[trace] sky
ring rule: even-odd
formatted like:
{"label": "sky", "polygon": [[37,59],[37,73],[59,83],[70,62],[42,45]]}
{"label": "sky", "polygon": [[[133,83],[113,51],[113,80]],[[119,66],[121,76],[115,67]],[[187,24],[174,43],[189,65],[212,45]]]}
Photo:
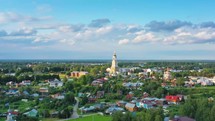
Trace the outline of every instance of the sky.
{"label": "sky", "polygon": [[214,12],[215,0],[0,0],[0,59],[111,59],[115,50],[119,59],[136,60],[215,60],[215,16]]}

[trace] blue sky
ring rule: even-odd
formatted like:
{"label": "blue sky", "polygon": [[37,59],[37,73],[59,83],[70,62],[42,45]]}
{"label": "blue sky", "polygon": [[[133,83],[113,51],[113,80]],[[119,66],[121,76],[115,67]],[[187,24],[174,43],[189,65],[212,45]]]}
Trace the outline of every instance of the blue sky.
{"label": "blue sky", "polygon": [[208,59],[215,60],[215,16],[214,11],[215,0],[154,0],[153,2],[150,0],[0,0],[0,59],[110,59],[115,49],[119,59],[197,59],[204,60]]}

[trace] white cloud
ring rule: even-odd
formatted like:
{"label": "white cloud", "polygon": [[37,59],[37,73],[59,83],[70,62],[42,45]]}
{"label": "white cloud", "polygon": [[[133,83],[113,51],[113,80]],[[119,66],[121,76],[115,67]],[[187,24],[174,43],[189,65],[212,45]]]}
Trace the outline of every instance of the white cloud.
{"label": "white cloud", "polygon": [[127,44],[130,42],[128,39],[121,39],[123,40],[119,40],[118,44],[120,45]]}
{"label": "white cloud", "polygon": [[12,12],[0,12],[0,25],[2,23],[15,22],[21,18],[23,18],[23,16],[17,14]]}
{"label": "white cloud", "polygon": [[134,43],[148,42],[153,42],[158,40],[153,33],[149,32],[148,33],[144,33],[136,36],[132,41]]}
{"label": "white cloud", "polygon": [[[9,32],[6,30],[0,30],[0,40],[4,41],[9,40],[15,42],[20,40],[25,41],[26,45],[31,44],[41,45],[45,43],[52,45],[62,45],[68,47],[76,45],[78,46],[84,44],[89,43],[97,45],[103,43],[101,44],[124,45],[135,45],[143,43],[164,44],[174,45],[179,44],[185,44],[208,43],[215,43],[215,30],[213,23],[201,24],[195,24],[187,22],[180,21],[166,22],[151,22],[146,26],[135,24],[110,24],[109,19],[106,20],[100,19],[92,21],[90,24],[94,23],[94,26],[86,24],[50,23],[42,19],[17,14],[15,13],[8,12],[4,13],[0,13],[0,23],[6,22],[10,22],[21,21],[22,18],[25,21],[35,21],[40,20],[43,22],[35,24],[27,23],[23,24],[19,24],[20,29]],[[154,31],[155,27],[159,29],[159,31]],[[151,27],[151,29],[148,28]]]}
{"label": "white cloud", "polygon": [[26,15],[22,15],[14,12],[0,12],[0,24],[10,23],[25,22],[35,22],[37,21],[48,20],[52,18],[50,16],[38,17],[34,17]]}
{"label": "white cloud", "polygon": [[34,29],[30,28],[23,28],[15,31],[13,31],[8,35],[13,36],[27,36],[36,35],[37,33],[38,32]]}

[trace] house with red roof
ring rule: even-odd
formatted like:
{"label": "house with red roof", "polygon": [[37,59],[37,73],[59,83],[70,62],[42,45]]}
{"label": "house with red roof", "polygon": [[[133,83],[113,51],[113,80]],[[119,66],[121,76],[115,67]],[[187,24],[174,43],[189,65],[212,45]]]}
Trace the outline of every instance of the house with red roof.
{"label": "house with red roof", "polygon": [[171,95],[167,95],[165,98],[168,103],[172,103],[176,104],[180,101],[180,97],[178,96]]}

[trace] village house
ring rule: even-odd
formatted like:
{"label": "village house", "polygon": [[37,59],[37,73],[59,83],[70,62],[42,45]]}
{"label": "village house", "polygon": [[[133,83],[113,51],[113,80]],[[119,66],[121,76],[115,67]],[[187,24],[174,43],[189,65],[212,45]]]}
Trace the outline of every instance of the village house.
{"label": "village house", "polygon": [[121,107],[125,107],[125,106],[128,102],[121,100],[122,101],[118,101],[116,102],[117,106]]}
{"label": "village house", "polygon": [[94,103],[98,100],[97,99],[95,95],[90,95],[88,98],[88,102],[90,103]]}
{"label": "village house", "polygon": [[44,87],[42,87],[39,89],[39,93],[40,92],[42,96],[48,96],[49,91],[48,88]]}
{"label": "village house", "polygon": [[30,96],[34,97],[39,97],[39,94],[37,93],[35,93]]}
{"label": "village house", "polygon": [[155,104],[154,103],[149,101],[143,100],[142,102],[138,102],[140,103],[140,107],[147,109],[149,109],[154,108]]}
{"label": "village house", "polygon": [[91,106],[87,108],[81,108],[80,110],[85,113],[93,111],[95,111],[95,107],[93,106]]}
{"label": "village house", "polygon": [[143,83],[138,81],[134,83],[132,82],[123,83],[122,86],[127,87],[125,88],[130,88],[135,89],[143,85]]}
{"label": "village house", "polygon": [[16,86],[18,84],[16,82],[10,81],[6,83],[6,86]]}
{"label": "village house", "polygon": [[156,106],[163,106],[167,104],[167,103],[166,99],[160,98],[162,99],[157,99],[155,100]]}
{"label": "village house", "polygon": [[19,94],[19,90],[16,88],[11,88],[5,93],[8,95],[13,95],[18,96]]}
{"label": "village house", "polygon": [[133,112],[138,110],[137,106],[135,104],[131,103],[126,103],[125,107],[128,111]]}
{"label": "village house", "polygon": [[153,98],[147,97],[148,98],[144,98],[140,100],[139,99],[136,103],[136,106],[139,108],[143,108],[148,109],[153,108],[159,106],[165,106],[167,104],[166,99],[160,98],[162,99],[157,98]]}
{"label": "village house", "polygon": [[153,101],[156,99],[152,98],[145,98],[136,102],[136,105],[138,108],[142,108],[149,109],[154,107],[156,103]]}
{"label": "village house", "polygon": [[213,84],[212,80],[206,77],[202,77],[197,80],[197,84],[201,84],[203,86],[208,86],[213,85]]}
{"label": "village house", "polygon": [[197,84],[197,81],[195,80],[190,79],[189,81],[185,81],[184,84],[185,82],[184,86],[187,87],[191,87]]}
{"label": "village house", "polygon": [[132,99],[134,94],[132,93],[134,92],[130,92],[126,95],[126,99],[131,100]]}
{"label": "village house", "polygon": [[103,86],[103,82],[99,80],[95,80],[90,84],[93,86],[98,86],[102,87]]}
{"label": "village house", "polygon": [[180,97],[179,96],[167,95],[165,98],[169,104],[178,104],[179,100],[180,102]]}
{"label": "village house", "polygon": [[130,70],[130,68],[119,68],[119,72],[123,74],[129,72]]}
{"label": "village house", "polygon": [[56,99],[64,99],[66,97],[64,95],[60,93],[57,93],[50,96],[53,98]]}
{"label": "village house", "polygon": [[143,98],[145,98],[149,97],[149,94],[146,92],[143,93]]}
{"label": "village house", "polygon": [[24,90],[22,93],[22,95],[29,96],[30,95],[28,91]]}
{"label": "village house", "polygon": [[193,86],[197,84],[199,84],[203,86],[207,86],[214,85],[215,79],[215,77],[211,78],[206,77],[202,77],[188,76],[189,79],[190,80],[185,82],[185,86]]}
{"label": "village house", "polygon": [[20,84],[20,85],[27,86],[31,85],[31,81],[29,80],[23,80]]}
{"label": "village house", "polygon": [[106,114],[112,114],[118,111],[124,111],[124,109],[120,107],[119,107],[114,106],[110,107],[107,109],[105,111]]}
{"label": "village house", "polygon": [[139,78],[146,78],[148,76],[147,72],[139,72],[138,74]]}
{"label": "village house", "polygon": [[86,95],[84,93],[80,92],[78,93],[78,97],[84,97]]}
{"label": "village house", "polygon": [[97,98],[101,98],[104,97],[105,92],[103,91],[97,91],[97,95],[96,96]]}
{"label": "village house", "polygon": [[36,117],[38,113],[39,112],[35,109],[33,109],[27,112],[23,114],[30,117]]}
{"label": "village house", "polygon": [[62,87],[63,86],[63,82],[58,80],[59,79],[55,79],[50,81],[49,82],[49,86],[52,87]]}
{"label": "village house", "polygon": [[104,108],[105,106],[105,104],[103,103],[100,103],[93,105],[96,110],[100,110]]}

